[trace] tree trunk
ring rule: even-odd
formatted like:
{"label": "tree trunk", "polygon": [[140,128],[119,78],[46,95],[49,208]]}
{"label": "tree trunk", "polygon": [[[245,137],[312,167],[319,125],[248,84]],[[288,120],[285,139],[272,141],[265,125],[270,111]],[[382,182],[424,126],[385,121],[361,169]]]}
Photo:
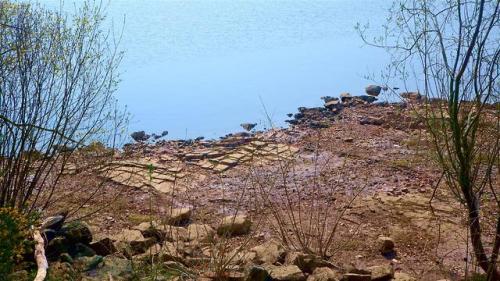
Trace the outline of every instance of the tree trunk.
{"label": "tree trunk", "polygon": [[[474,253],[480,267],[486,272],[491,272],[491,280],[500,280],[500,273],[497,268],[495,264],[491,264],[485,252],[482,241],[481,234],[481,229],[479,215],[479,210],[477,202],[473,196],[466,196],[467,205],[469,213],[469,228],[471,236],[471,242],[473,247]],[[496,240],[498,240],[498,236],[497,234]]]}

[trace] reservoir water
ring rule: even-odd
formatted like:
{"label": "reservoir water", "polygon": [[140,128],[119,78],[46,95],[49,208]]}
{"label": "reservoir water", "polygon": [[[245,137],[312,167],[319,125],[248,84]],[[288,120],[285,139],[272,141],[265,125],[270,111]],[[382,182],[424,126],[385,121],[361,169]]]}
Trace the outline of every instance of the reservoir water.
{"label": "reservoir water", "polygon": [[[387,0],[356,0],[302,1],[250,0],[246,1],[228,0],[169,1],[165,0],[111,0],[107,6],[108,21],[119,27],[123,25],[123,35],[121,47],[126,53],[120,68],[122,74],[117,96],[121,104],[126,105],[132,116],[130,130],[144,130],[151,133],[169,130],[168,138],[194,138],[200,136],[215,138],[230,132],[241,131],[240,123],[249,122],[259,124],[257,130],[269,126],[265,112],[270,116],[276,126],[285,126],[286,114],[295,112],[298,106],[321,106],[320,96],[329,95],[334,96],[344,92],[363,95],[365,86],[371,82],[364,77],[369,74],[378,74],[387,63],[388,58],[384,51],[364,45],[354,28],[357,22],[363,24],[370,21],[370,36],[378,36],[391,2]],[[59,0],[40,0],[40,4],[59,5]],[[74,9],[73,2],[65,1],[64,9],[70,11]]]}

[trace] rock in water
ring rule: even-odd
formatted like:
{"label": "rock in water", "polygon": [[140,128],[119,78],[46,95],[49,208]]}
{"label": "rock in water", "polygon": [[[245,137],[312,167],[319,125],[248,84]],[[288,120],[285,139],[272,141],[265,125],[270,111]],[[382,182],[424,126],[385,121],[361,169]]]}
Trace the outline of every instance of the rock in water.
{"label": "rock in water", "polygon": [[241,126],[241,127],[247,131],[250,131],[257,126],[257,123],[243,123],[239,125]]}
{"label": "rock in water", "polygon": [[366,93],[369,95],[373,96],[377,96],[381,93],[382,87],[377,85],[368,85],[365,89]]}

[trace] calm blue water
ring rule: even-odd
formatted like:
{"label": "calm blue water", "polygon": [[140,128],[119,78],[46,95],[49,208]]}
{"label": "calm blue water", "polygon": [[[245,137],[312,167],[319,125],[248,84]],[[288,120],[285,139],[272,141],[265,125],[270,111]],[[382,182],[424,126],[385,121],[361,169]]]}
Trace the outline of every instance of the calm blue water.
{"label": "calm blue water", "polygon": [[[200,136],[214,138],[227,133],[241,130],[239,123],[252,122],[261,124],[258,128],[268,127],[260,98],[276,125],[283,126],[287,113],[294,112],[298,106],[317,106],[322,104],[320,97],[326,95],[337,95],[342,92],[362,94],[366,85],[371,82],[362,78],[367,74],[380,72],[387,62],[387,57],[384,51],[364,46],[354,29],[356,22],[364,23],[369,21],[373,27],[382,24],[391,1],[387,0],[275,1],[270,0],[252,1],[223,1],[111,0],[108,9],[108,18],[119,26],[125,16],[122,47],[126,52],[122,67],[122,81],[117,94],[121,103],[127,106],[132,115],[130,130],[145,130],[149,132],[170,131],[169,138],[192,138]],[[59,0],[39,0],[43,4],[54,5]],[[65,5],[72,9],[72,4],[67,1]],[[372,29],[374,37],[378,29]]]}

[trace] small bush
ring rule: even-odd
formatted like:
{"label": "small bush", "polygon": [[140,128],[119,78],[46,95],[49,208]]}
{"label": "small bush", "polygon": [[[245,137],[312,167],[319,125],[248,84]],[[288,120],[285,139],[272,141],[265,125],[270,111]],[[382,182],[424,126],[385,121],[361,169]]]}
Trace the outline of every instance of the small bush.
{"label": "small bush", "polygon": [[6,276],[13,271],[16,262],[20,261],[23,255],[29,246],[27,242],[29,235],[28,221],[27,218],[15,209],[11,208],[0,208],[0,276]]}

